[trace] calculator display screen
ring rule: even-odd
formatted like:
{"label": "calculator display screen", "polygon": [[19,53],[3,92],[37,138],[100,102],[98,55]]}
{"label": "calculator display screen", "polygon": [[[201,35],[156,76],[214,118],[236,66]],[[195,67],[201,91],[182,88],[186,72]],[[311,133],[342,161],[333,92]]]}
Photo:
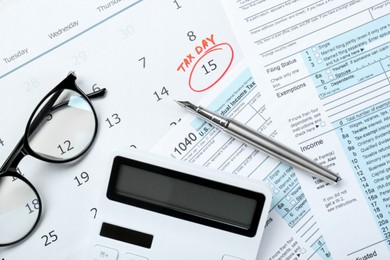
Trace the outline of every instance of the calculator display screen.
{"label": "calculator display screen", "polygon": [[114,162],[108,193],[108,198],[146,209],[158,212],[172,216],[215,227],[249,236],[254,236],[265,199],[262,194],[211,180],[191,175],[165,168],[121,157],[117,157]]}

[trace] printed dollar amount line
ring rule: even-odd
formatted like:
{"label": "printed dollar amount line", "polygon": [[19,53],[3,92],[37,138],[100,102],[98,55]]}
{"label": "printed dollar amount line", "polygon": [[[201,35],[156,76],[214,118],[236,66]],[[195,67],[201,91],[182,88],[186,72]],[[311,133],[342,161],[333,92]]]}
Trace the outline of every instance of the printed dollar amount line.
{"label": "printed dollar amount line", "polygon": [[141,2],[143,0],[139,0],[135,2],[124,8],[109,16],[95,24],[94,24],[86,29],[75,35],[53,47],[38,55],[29,60],[13,69],[7,72],[0,76],[0,80],[1,79],[14,72],[34,61],[42,57],[56,49],[69,42],[84,34],[89,31],[98,26],[109,20],[132,7]]}

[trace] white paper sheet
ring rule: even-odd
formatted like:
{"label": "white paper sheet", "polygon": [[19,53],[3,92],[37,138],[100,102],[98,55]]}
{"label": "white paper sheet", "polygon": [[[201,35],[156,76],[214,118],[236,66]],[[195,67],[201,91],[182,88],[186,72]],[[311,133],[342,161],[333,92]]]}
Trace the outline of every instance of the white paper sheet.
{"label": "white paper sheet", "polygon": [[[99,120],[97,137],[91,149],[82,159],[72,163],[53,165],[27,156],[19,165],[20,170],[36,187],[42,199],[42,218],[35,232],[20,244],[0,249],[0,260],[39,259],[85,259],[84,252],[90,240],[90,229],[99,213],[99,202],[104,193],[104,175],[109,173],[108,155],[119,149],[138,149],[149,150],[160,138],[180,121],[181,111],[172,99],[178,95],[197,100],[220,85],[219,81],[235,67],[243,57],[221,6],[215,1],[85,1],[17,1],[1,0],[0,5],[1,38],[0,45],[0,164],[5,160],[23,134],[28,119],[38,102],[71,71],[76,71],[78,86],[87,94],[98,88],[107,88],[107,96],[92,101]],[[204,86],[209,86],[208,90],[200,91]],[[62,128],[71,126],[71,122]],[[180,70],[183,65],[186,71]]]}

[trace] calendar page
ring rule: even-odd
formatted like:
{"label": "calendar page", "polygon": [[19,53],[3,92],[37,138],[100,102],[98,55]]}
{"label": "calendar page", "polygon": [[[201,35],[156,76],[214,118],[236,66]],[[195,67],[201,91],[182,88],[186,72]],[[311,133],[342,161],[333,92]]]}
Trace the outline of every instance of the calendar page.
{"label": "calendar page", "polygon": [[[72,71],[76,74],[78,86],[87,94],[103,88],[108,90],[104,97],[91,100],[98,116],[98,132],[95,142],[87,154],[77,161],[63,164],[52,164],[27,156],[20,163],[18,169],[37,189],[42,199],[42,205],[28,205],[32,211],[42,206],[42,216],[38,226],[31,235],[19,244],[0,248],[0,260],[35,259],[84,259],[85,250],[90,240],[90,229],[99,213],[98,199],[104,188],[101,182],[109,167],[108,155],[119,149],[136,149],[149,150],[163,135],[180,123],[183,112],[173,99],[188,99],[196,102],[210,91],[219,88],[223,79],[242,61],[242,55],[229,26],[223,10],[217,1],[134,1],[130,0],[114,1],[18,1],[1,0],[0,5],[1,38],[0,45],[0,84],[1,88],[0,103],[0,163],[4,162],[24,133],[27,122],[32,112],[42,98]],[[68,121],[62,128],[71,128],[74,122]]]}
{"label": "calendar page", "polygon": [[[30,116],[43,97],[71,72],[77,76],[76,83],[87,95],[105,88],[107,92],[104,97],[90,99],[98,118],[98,131],[92,147],[81,159],[68,163],[48,163],[28,155],[18,164],[17,171],[33,184],[43,202],[29,201],[24,208],[30,214],[42,209],[41,221],[31,234],[18,244],[0,248],[0,260],[39,259],[85,259],[91,242],[91,233],[99,217],[99,199],[106,190],[103,180],[110,171],[108,158],[117,150],[146,150],[239,175],[267,182],[272,189],[273,200],[260,250],[260,259],[387,259],[389,254],[389,119],[389,13],[390,1],[346,0],[341,1],[323,0],[310,2],[295,0],[266,1],[146,0],[50,1],[0,0],[0,106],[0,164],[5,161],[24,134]],[[331,185],[287,165],[234,139],[188,113],[177,105],[173,100],[187,100],[238,120],[280,141],[341,175],[342,181],[336,185]],[[55,145],[60,156],[73,148],[67,138]],[[63,132],[77,127],[77,122],[72,119],[61,125]]]}

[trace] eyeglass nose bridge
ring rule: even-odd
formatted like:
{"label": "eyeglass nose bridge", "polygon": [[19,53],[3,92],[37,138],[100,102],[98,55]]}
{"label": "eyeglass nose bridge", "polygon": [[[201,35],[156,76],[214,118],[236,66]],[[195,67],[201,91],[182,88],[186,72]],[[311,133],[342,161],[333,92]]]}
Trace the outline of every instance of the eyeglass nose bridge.
{"label": "eyeglass nose bridge", "polygon": [[28,155],[28,153],[25,149],[23,142],[23,137],[22,137],[9,156],[3,164],[0,169],[0,175],[5,172],[13,170],[13,171],[17,172],[17,167],[22,159],[27,155]]}

